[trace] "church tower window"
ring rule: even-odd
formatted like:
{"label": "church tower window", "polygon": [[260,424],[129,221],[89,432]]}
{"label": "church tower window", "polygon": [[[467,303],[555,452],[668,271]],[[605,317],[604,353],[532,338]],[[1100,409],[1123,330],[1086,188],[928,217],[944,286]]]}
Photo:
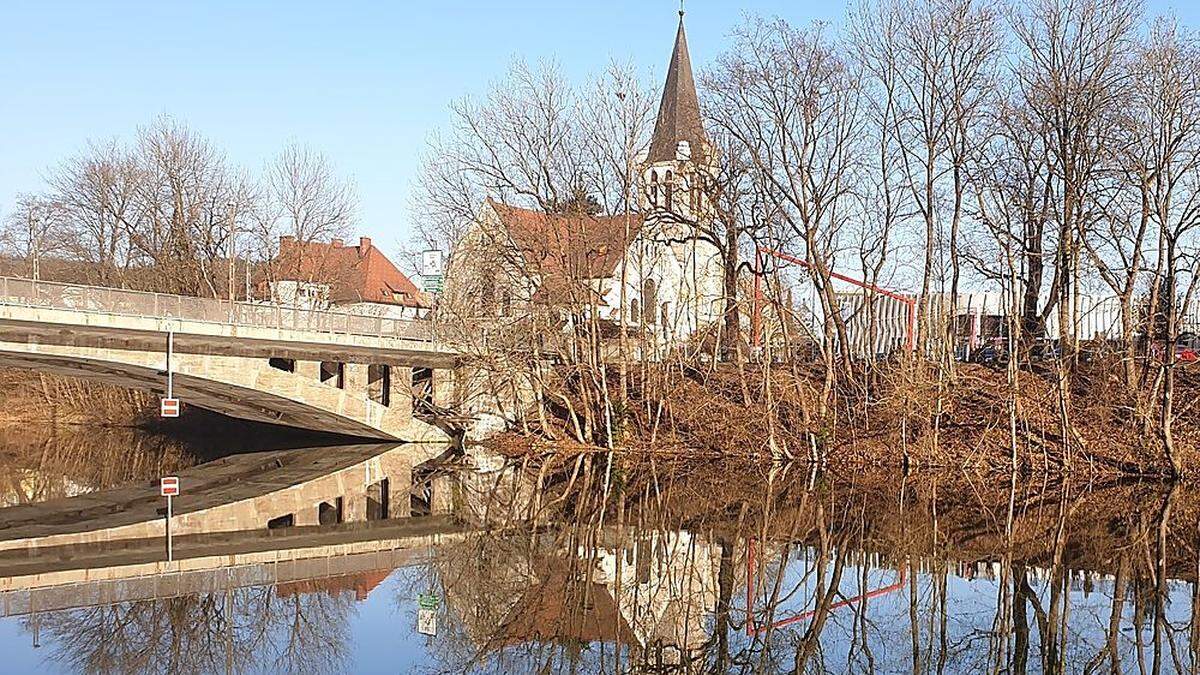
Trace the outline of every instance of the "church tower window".
{"label": "church tower window", "polygon": [[674,188],[673,190],[672,172],[669,170],[665,172],[664,182],[665,198],[665,207],[668,211],[672,210],[673,202],[673,196]]}

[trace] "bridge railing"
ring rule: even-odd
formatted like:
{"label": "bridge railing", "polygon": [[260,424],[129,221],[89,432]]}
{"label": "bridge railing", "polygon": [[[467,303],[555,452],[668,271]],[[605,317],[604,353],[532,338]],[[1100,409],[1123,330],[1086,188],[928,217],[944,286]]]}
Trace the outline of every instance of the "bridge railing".
{"label": "bridge railing", "polygon": [[172,319],[264,328],[306,330],[338,334],[402,338],[429,341],[434,339],[431,323],[423,320],[399,319],[346,312],[306,309],[266,303],[238,302],[205,298],[7,277],[0,277],[0,305],[61,309],[91,313],[162,319]]}

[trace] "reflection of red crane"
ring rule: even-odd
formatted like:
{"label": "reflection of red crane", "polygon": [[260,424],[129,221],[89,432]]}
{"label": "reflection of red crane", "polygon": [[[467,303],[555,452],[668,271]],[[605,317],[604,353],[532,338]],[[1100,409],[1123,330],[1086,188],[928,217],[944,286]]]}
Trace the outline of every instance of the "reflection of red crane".
{"label": "reflection of red crane", "polygon": [[[758,246],[755,255],[754,282],[754,297],[751,324],[753,347],[760,347],[762,343],[762,310],[764,302],[762,286],[764,256],[771,256],[790,263],[797,264],[807,269],[812,269],[812,265],[808,261],[762,246]],[[834,272],[828,271],[829,277],[904,303],[907,307],[908,315],[907,319],[905,349],[909,352],[913,351],[915,343],[916,298],[884,289],[875,285]]]}
{"label": "reflection of red crane", "polygon": [[[746,634],[752,637],[766,631],[776,629],[811,618],[819,610],[815,609],[808,610],[762,626],[756,625],[753,612],[754,602],[754,583],[756,571],[756,540],[750,539],[748,544],[747,555],[747,583],[746,590],[747,612]],[[906,571],[902,566],[898,571],[898,577],[895,582],[887,586],[869,591],[851,598],[833,603],[828,607],[828,611],[887,594],[901,589],[906,581]]]}

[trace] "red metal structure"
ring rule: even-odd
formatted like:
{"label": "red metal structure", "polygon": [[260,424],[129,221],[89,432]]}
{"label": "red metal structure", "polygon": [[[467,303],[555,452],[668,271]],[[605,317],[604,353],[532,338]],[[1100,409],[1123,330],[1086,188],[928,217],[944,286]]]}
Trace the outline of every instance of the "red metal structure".
{"label": "red metal structure", "polygon": [[[814,266],[805,260],[760,245],[756,249],[754,271],[754,300],[751,321],[752,343],[755,348],[762,346],[762,310],[764,302],[762,288],[765,256],[769,256],[810,269]],[[902,302],[907,306],[908,314],[905,345],[906,351],[911,353],[915,346],[916,312],[916,298],[885,289],[848,276],[830,271],[829,277],[895,300]]]}

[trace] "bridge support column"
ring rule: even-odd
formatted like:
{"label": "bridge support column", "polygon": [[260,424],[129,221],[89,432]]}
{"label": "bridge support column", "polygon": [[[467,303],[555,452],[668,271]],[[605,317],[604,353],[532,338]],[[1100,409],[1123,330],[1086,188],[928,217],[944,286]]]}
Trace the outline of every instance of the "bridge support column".
{"label": "bridge support column", "polygon": [[296,360],[295,365],[295,373],[306,378],[319,381],[320,377],[321,361]]}
{"label": "bridge support column", "polygon": [[412,367],[391,365],[389,405],[392,409],[411,417],[413,409]]}
{"label": "bridge support column", "polygon": [[357,397],[368,399],[368,364],[346,363],[344,367],[344,390]]}
{"label": "bridge support column", "polygon": [[453,407],[455,400],[455,372],[450,369],[435,369],[433,372],[433,401],[435,405],[446,408]]}
{"label": "bridge support column", "polygon": [[452,513],[454,509],[454,482],[450,476],[440,476],[432,480],[431,485],[431,491],[430,510],[432,515],[442,515]]}
{"label": "bridge support column", "polygon": [[350,491],[343,496],[343,522],[361,522],[367,520],[367,498],[366,489]]}
{"label": "bridge support column", "polygon": [[319,525],[319,511],[318,504],[298,503],[295,510],[293,522],[294,526],[312,526]]}

